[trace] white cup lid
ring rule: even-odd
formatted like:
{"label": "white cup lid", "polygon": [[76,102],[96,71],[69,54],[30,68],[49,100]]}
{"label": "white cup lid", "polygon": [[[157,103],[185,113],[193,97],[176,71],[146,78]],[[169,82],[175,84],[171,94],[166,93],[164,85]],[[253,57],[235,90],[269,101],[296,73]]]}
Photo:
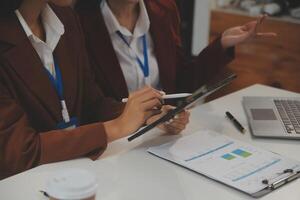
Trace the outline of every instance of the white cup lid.
{"label": "white cup lid", "polygon": [[48,194],[50,196],[57,199],[72,200],[76,199],[77,200],[82,199],[89,198],[95,195],[97,190],[98,186],[95,176],[87,171],[79,169],[70,169],[62,171],[61,171],[57,173],[47,181],[46,187],[46,191]]}

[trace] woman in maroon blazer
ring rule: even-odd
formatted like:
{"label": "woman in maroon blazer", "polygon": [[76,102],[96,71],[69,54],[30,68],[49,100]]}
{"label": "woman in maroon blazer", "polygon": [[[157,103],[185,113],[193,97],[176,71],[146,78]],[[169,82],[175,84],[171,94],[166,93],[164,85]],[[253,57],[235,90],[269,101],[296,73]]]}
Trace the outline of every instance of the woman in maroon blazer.
{"label": "woman in maroon blazer", "polygon": [[[94,81],[90,71],[81,28],[72,9],[63,6],[71,4],[71,0],[1,0],[0,5],[0,179],[26,170],[41,164],[83,157],[98,158],[105,149],[108,143],[117,139],[128,135],[135,131],[147,121],[157,117],[163,111],[156,109],[161,107],[161,94],[155,90],[149,87],[136,92],[131,95],[126,106],[104,97]],[[188,113],[184,112],[170,124],[163,125],[163,129],[176,133],[183,130],[188,121]]]}
{"label": "woman in maroon blazer", "polygon": [[106,95],[119,100],[129,95],[127,94],[140,88],[145,85],[150,85],[157,89],[161,89],[167,93],[192,92],[211,79],[214,75],[234,58],[234,46],[251,38],[257,35],[262,36],[274,36],[274,33],[256,33],[257,25],[263,21],[263,17],[259,23],[255,21],[240,27],[236,27],[226,30],[222,36],[212,43],[198,55],[195,59],[189,60],[184,57],[181,46],[179,14],[174,0],[78,0],[75,7],[80,17],[84,31],[89,55],[96,76],[96,80]]}

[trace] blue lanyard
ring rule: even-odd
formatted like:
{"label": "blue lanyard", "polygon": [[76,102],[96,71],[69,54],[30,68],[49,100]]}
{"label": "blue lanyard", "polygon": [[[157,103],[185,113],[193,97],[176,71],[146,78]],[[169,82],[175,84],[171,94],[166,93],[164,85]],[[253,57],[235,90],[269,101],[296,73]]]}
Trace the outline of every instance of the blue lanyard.
{"label": "blue lanyard", "polygon": [[63,83],[62,78],[61,72],[59,67],[55,61],[54,63],[56,75],[56,79],[47,69],[45,69],[47,73],[49,79],[51,83],[55,89],[58,95],[59,99],[60,99],[62,116],[65,123],[69,123],[71,121],[66,104],[64,97]]}
{"label": "blue lanyard", "polygon": [[[143,72],[144,76],[145,77],[149,77],[149,62],[147,48],[147,42],[146,35],[144,35],[142,36],[143,46],[144,62],[144,64],[141,60],[136,54],[136,58],[139,65]],[[122,39],[125,44],[131,49],[132,49],[129,43],[124,36],[120,31],[117,31],[118,36]]]}
{"label": "blue lanyard", "polygon": [[61,72],[60,69],[56,63],[56,61],[54,64],[55,68],[56,78],[54,78],[54,77],[47,69],[46,71],[49,79],[51,83],[55,89],[57,93],[59,98],[61,101],[64,100],[63,93],[64,93],[63,89],[63,85]]}

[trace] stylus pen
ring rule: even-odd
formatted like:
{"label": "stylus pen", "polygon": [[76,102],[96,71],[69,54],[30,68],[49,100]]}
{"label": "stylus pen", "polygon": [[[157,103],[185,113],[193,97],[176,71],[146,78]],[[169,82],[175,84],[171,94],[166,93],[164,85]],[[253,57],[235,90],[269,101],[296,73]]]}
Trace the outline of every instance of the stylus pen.
{"label": "stylus pen", "polygon": [[241,133],[245,133],[246,130],[241,124],[231,113],[227,111],[226,114],[226,115],[235,126]]}
{"label": "stylus pen", "polygon": [[[184,98],[188,97],[192,95],[191,93],[180,93],[176,94],[173,94],[163,95],[163,99],[173,99],[180,98]],[[128,98],[125,98],[121,100],[123,101],[121,102],[126,103],[128,100]]]}

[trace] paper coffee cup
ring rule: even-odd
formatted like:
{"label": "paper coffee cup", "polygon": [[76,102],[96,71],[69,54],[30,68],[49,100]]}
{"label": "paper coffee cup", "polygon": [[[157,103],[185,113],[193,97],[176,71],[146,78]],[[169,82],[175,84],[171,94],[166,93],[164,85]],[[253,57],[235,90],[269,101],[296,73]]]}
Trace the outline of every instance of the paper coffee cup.
{"label": "paper coffee cup", "polygon": [[95,176],[87,171],[79,169],[70,169],[61,171],[53,175],[47,182],[46,187],[46,191],[49,196],[51,200],[95,200],[97,190],[98,186]]}

